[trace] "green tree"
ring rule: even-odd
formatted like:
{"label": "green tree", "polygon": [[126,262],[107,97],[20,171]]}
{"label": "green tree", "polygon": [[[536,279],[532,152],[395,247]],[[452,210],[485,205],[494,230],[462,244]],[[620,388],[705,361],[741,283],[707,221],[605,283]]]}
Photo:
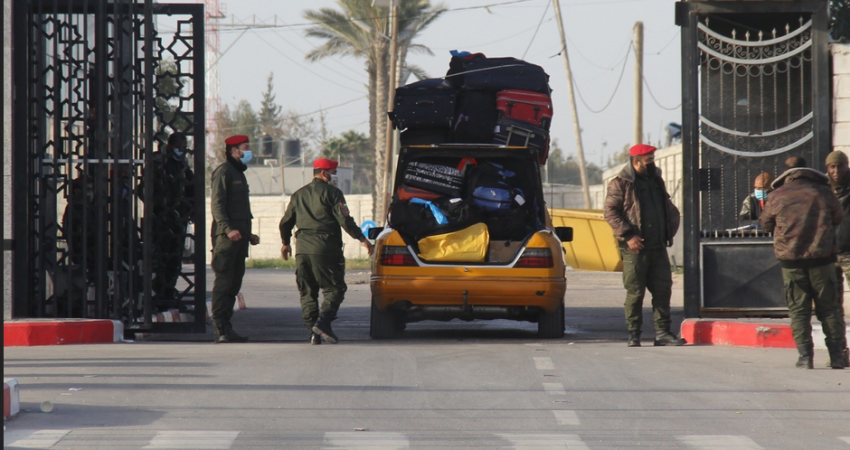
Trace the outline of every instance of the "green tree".
{"label": "green tree", "polygon": [[322,156],[339,161],[341,165],[353,167],[352,194],[358,194],[371,193],[374,171],[373,154],[369,146],[368,138],[363,134],[354,130],[350,130],[337,137],[333,137],[328,140],[322,151]]}
{"label": "green tree", "polygon": [[259,134],[260,126],[259,117],[247,100],[240,100],[232,114],[233,126],[225,135],[247,135],[253,142]]}
{"label": "green tree", "polygon": [[[307,61],[315,61],[334,56],[349,56],[364,60],[369,79],[368,87],[369,99],[370,146],[373,150],[376,175],[373,180],[373,217],[382,217],[385,211],[379,211],[380,205],[378,201],[385,164],[385,146],[387,131],[386,109],[389,83],[389,15],[386,9],[372,7],[372,0],[338,0],[339,10],[328,8],[305,11],[305,18],[317,25],[306,30],[307,36],[324,40],[324,44],[306,55]],[[417,69],[406,64],[406,55],[413,50],[431,54],[428,48],[413,42],[415,37],[447,9],[441,5],[432,7],[429,0],[406,0],[399,3],[399,40],[398,44],[399,66],[411,72]]]}
{"label": "green tree", "polygon": [[630,158],[629,153],[630,145],[626,144],[621,151],[612,155],[609,155],[606,162],[606,167],[610,168],[629,162]]}
{"label": "green tree", "polygon": [[[580,185],[581,181],[579,168],[580,166],[576,157],[571,155],[565,159],[563,155],[564,153],[556,139],[551,141],[549,156],[547,164],[549,183],[556,184],[563,184]],[[588,184],[596,184],[601,183],[603,170],[594,163],[590,163],[585,166],[588,180]]]}
{"label": "green tree", "polygon": [[261,133],[273,137],[276,141],[281,137],[281,115],[282,107],[276,104],[275,100],[276,96],[274,92],[274,74],[270,73],[267,80],[267,89],[263,93],[260,108],[258,115],[259,126]]}

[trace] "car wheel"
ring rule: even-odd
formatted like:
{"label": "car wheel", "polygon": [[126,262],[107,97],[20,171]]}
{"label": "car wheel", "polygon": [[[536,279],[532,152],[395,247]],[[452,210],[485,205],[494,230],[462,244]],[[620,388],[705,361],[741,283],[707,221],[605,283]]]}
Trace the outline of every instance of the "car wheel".
{"label": "car wheel", "polygon": [[374,339],[388,339],[394,337],[398,330],[399,330],[397,318],[393,311],[382,311],[378,309],[373,298],[371,305],[370,330],[370,336]]}
{"label": "car wheel", "polygon": [[550,313],[543,310],[539,315],[538,320],[538,337],[543,338],[551,339],[558,338],[562,338],[564,335],[565,322],[564,313],[565,313],[563,300],[555,311]]}

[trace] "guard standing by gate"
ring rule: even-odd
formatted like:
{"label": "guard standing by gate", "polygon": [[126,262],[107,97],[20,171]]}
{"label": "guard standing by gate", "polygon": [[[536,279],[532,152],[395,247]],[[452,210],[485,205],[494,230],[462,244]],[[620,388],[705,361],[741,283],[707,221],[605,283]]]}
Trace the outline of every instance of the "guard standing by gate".
{"label": "guard standing by gate", "polygon": [[[844,285],[842,275],[850,281],[850,168],[847,155],[840,151],[834,151],[826,157],[826,165],[831,187],[838,198],[844,213],[844,218],[837,229],[836,235],[838,251],[836,266],[836,272],[838,291],[838,302],[841,317],[845,317],[843,302]],[[847,347],[846,334],[842,341],[844,365],[850,368],[850,352]]]}
{"label": "guard standing by gate", "polygon": [[[295,235],[298,241],[296,259],[296,279],[301,298],[302,316],[305,326],[311,330],[311,344],[320,344],[322,337],[331,344],[339,342],[331,327],[331,322],[336,319],[337,313],[347,288],[344,278],[344,260],[341,227],[353,238],[359,240],[371,256],[373,248],[351,216],[342,191],[335,186],[338,162],[322,158],[314,162],[314,180],[294,193],[279,226],[282,241],[281,256],[286,261],[292,253],[290,243],[293,226],[299,228]],[[321,288],[324,298],[320,311],[318,304],[318,293]]]}
{"label": "guard standing by gate", "polygon": [[249,198],[249,188],[244,173],[247,169],[246,165],[252,158],[248,136],[236,135],[226,139],[226,161],[216,168],[211,177],[211,206],[213,221],[211,233],[213,244],[212,268],[215,273],[215,279],[212,295],[212,316],[216,343],[237,342],[246,342],[248,337],[240,335],[234,331],[231,322],[236,296],[240,290],[245,270],[245,260],[248,255],[248,245],[259,245],[259,237],[251,233],[252,217]]}
{"label": "guard standing by gate", "polygon": [[605,202],[604,217],[612,228],[615,236],[619,240],[623,264],[623,279],[627,294],[625,302],[625,313],[629,334],[628,347],[639,347],[642,323],[642,307],[646,289],[651,292],[656,335],[654,346],[681,346],[686,342],[670,333],[671,318],[670,303],[672,284],[672,275],[666,247],[672,246],[673,238],[678,230],[680,218],[679,211],[672,202],[664,184],[660,171],[654,165],[656,147],[639,144],[630,148],[630,163],[609,183]]}

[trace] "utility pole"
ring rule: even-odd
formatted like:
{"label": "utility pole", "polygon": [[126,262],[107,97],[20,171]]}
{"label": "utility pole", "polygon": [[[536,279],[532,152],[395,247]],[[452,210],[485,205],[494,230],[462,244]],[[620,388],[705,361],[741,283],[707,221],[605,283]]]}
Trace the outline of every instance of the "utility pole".
{"label": "utility pole", "polygon": [[560,7],[559,0],[553,0],[562,47],[561,53],[565,64],[567,84],[567,92],[570,103],[573,118],[574,132],[576,136],[577,153],[584,200],[584,209],[590,209],[591,205],[582,140],[581,131],[574,93],[574,88],[567,49],[567,46]]}
{"label": "utility pole", "polygon": [[634,104],[634,130],[633,145],[643,143],[643,84],[643,22],[637,21],[634,26],[635,75],[634,84],[634,93],[635,97]]}
{"label": "utility pole", "polygon": [[[390,69],[387,100],[388,98],[387,111],[392,111],[394,106],[394,94],[396,87],[396,78],[398,31],[398,6],[395,0],[391,2],[393,8],[387,9],[390,13],[390,21],[392,30],[390,46]],[[389,192],[392,182],[391,178],[393,155],[394,132],[392,122],[388,117],[387,120],[385,165],[383,173],[383,177],[381,197],[382,206],[381,210],[385,218],[388,211],[389,199],[391,195]]]}

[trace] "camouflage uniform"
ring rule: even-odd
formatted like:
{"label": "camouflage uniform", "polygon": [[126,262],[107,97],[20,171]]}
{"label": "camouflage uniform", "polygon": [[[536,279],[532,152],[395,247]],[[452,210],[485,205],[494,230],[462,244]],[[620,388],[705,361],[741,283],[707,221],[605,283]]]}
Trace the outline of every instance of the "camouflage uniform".
{"label": "camouflage uniform", "polygon": [[[296,251],[296,278],[301,297],[302,319],[306,327],[311,330],[320,317],[329,322],[335,319],[347,288],[344,278],[344,260],[341,227],[353,238],[365,242],[366,238],[350,214],[342,191],[320,178],[314,178],[311,183],[303,187],[294,193],[279,226],[281,239],[284,245],[290,245],[293,227],[298,227],[295,237],[298,241]],[[318,303],[319,290],[323,292],[324,298],[320,311]]]}
{"label": "camouflage uniform", "polygon": [[[672,246],[673,238],[678,230],[680,219],[679,211],[671,201],[662,178],[660,169],[651,177],[639,177],[630,163],[619,174],[609,182],[604,209],[604,218],[612,228],[615,236],[620,242],[620,249],[623,260],[623,280],[627,293],[624,306],[627,325],[630,333],[639,335],[642,327],[642,307],[646,289],[652,294],[652,304],[656,334],[669,333],[671,320],[670,305],[672,278],[666,247]],[[646,246],[636,255],[624,245],[634,236],[642,237]],[[645,223],[648,218],[652,220],[652,224]],[[652,201],[652,205],[645,204],[647,200]],[[652,208],[648,214],[646,208]]]}
{"label": "camouflage uniform", "polygon": [[[842,277],[846,278],[850,284],[850,172],[847,172],[842,180],[838,182],[830,181],[831,186],[839,201],[845,216],[848,220],[843,220],[837,229],[836,235],[838,252],[836,266],[836,282],[838,289],[838,304],[841,316],[845,318],[845,313],[843,301],[844,295],[844,283]],[[842,340],[845,353],[845,363],[849,357],[850,351],[847,350],[846,334]]]}
{"label": "camouflage uniform", "polygon": [[828,185],[828,178],[816,170],[805,168],[795,168],[787,171],[773,183],[774,190],[768,198],[760,220],[766,232],[774,232],[774,246],[775,254],[781,265],[792,330],[800,355],[798,367],[811,366],[813,347],[811,332],[811,314],[813,300],[815,305],[815,313],[822,324],[830,354],[837,350],[840,356],[845,333],[845,323],[838,304],[835,267],[836,257],[836,226],[840,224],[843,217],[843,211],[838,200]]}

